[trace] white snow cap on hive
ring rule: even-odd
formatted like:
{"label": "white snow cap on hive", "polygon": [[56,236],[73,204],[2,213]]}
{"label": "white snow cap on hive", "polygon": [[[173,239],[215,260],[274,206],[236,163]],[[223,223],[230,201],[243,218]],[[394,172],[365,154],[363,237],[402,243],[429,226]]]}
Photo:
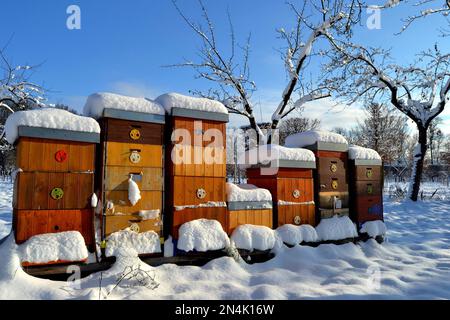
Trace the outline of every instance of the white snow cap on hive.
{"label": "white snow cap on hive", "polygon": [[200,219],[194,220],[182,224],[179,230],[179,238],[177,246],[178,249],[188,252],[194,250],[201,252],[212,250],[219,250],[228,247],[230,243],[228,236],[223,229],[221,224],[217,220]]}
{"label": "white snow cap on hive", "polygon": [[118,231],[111,234],[107,237],[106,256],[114,256],[118,254],[121,250],[135,250],[138,254],[161,253],[160,239],[158,234],[154,231],[150,231],[139,233],[128,229]]}
{"label": "white snow cap on hive", "polygon": [[187,96],[177,93],[168,93],[158,96],[155,101],[163,106],[170,115],[172,108],[179,108],[196,110],[201,111],[214,112],[219,113],[228,114],[228,110],[226,108],[221,102],[205,98],[197,97]]}
{"label": "white snow cap on hive", "polygon": [[358,146],[354,145],[350,145],[349,148],[349,159],[356,160],[381,160],[381,158],[377,151],[376,151],[372,149]]}
{"label": "white snow cap on hive", "polygon": [[21,111],[18,111],[10,115],[6,121],[5,126],[6,140],[7,138],[8,143],[13,144],[18,137],[18,127],[21,126],[36,127],[54,129],[60,129],[74,131],[94,133],[100,133],[100,127],[96,120],[88,117],[80,116],[64,110],[53,108],[41,108],[37,109]]}
{"label": "white snow cap on hive", "polygon": [[277,233],[284,243],[291,245],[295,245],[299,244],[303,242],[318,242],[318,236],[316,230],[310,225],[298,225],[300,226],[289,224],[284,224],[276,229]]}
{"label": "white snow cap on hive", "polygon": [[272,161],[279,160],[289,160],[298,161],[315,162],[315,157],[313,152],[307,149],[297,148],[291,148],[285,147],[278,145],[272,144],[267,145],[261,145],[245,152],[244,157],[239,159],[239,163],[244,165],[263,164],[268,164]]}
{"label": "white snow cap on hive", "polygon": [[299,148],[307,146],[312,145],[318,142],[348,144],[347,140],[341,135],[337,133],[327,131],[315,130],[302,132],[288,136],[285,141],[285,146],[295,148]]}
{"label": "white snow cap on hive", "polygon": [[22,262],[37,263],[41,263],[54,262],[59,260],[62,261],[81,261],[88,258],[88,252],[82,235],[77,231],[68,231],[64,232],[36,235],[27,240],[25,243],[19,246],[20,253]]}
{"label": "white snow cap on hive", "polygon": [[267,250],[275,248],[281,246],[281,239],[277,235],[276,231],[264,226],[246,224],[244,225],[239,225],[233,232],[231,238],[235,245],[239,249],[243,249],[251,251],[255,249],[258,250]]}
{"label": "white snow cap on hive", "polygon": [[358,236],[355,224],[352,222],[348,216],[338,217],[336,214],[334,217],[326,219],[322,219],[316,229],[319,239],[323,241],[332,240],[342,240],[348,238],[353,238]]}
{"label": "white snow cap on hive", "polygon": [[226,183],[227,202],[248,201],[271,201],[272,199],[271,193],[267,189],[259,188],[254,185],[250,184],[239,184],[239,185],[231,183]]}
{"label": "white snow cap on hive", "polygon": [[360,232],[363,233],[367,233],[370,237],[374,238],[378,236],[383,236],[386,234],[387,230],[386,226],[383,221],[379,220],[375,220],[377,221],[369,221],[364,223],[361,228]]}
{"label": "white snow cap on hive", "polygon": [[104,109],[115,109],[160,115],[164,115],[165,113],[164,108],[156,102],[143,97],[135,97],[125,96],[113,93],[103,92],[92,94],[88,97],[83,110],[83,113],[94,118],[98,118],[102,117]]}

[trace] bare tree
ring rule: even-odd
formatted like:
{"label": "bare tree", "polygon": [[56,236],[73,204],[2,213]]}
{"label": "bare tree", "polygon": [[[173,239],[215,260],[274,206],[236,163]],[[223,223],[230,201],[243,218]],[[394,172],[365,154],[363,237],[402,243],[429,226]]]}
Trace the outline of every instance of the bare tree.
{"label": "bare tree", "polygon": [[[199,95],[223,101],[229,112],[243,116],[247,118],[252,129],[258,133],[258,141],[272,143],[273,131],[277,129],[281,120],[286,117],[293,111],[302,107],[305,103],[324,98],[330,96],[329,88],[320,85],[314,85],[312,81],[307,81],[306,72],[308,62],[313,56],[326,57],[323,51],[314,51],[316,42],[327,34],[332,34],[337,37],[344,37],[350,34],[353,25],[359,21],[362,5],[361,0],[338,0],[304,1],[300,9],[288,3],[294,14],[296,25],[290,32],[283,28],[277,29],[278,37],[284,41],[285,47],[280,51],[286,70],[288,81],[281,95],[280,102],[272,113],[270,129],[266,137],[258,125],[255,119],[252,97],[257,88],[255,82],[251,80],[249,59],[250,53],[250,35],[243,46],[238,45],[229,12],[228,17],[230,32],[230,44],[229,55],[225,54],[219,46],[216,40],[215,29],[206,9],[201,0],[199,1],[203,19],[203,23],[197,23],[186,17],[177,4],[175,0],[173,0],[176,9],[187,24],[202,41],[202,46],[199,52],[199,62],[188,61],[175,66],[191,67],[196,71],[199,77],[213,82],[217,86],[207,92],[193,91]],[[300,95],[298,99],[293,98],[294,91]]]}
{"label": "bare tree", "polygon": [[358,145],[376,150],[380,155],[385,163],[392,163],[400,159],[405,158],[405,147],[404,142],[408,135],[408,130],[406,117],[399,115],[393,110],[389,108],[384,104],[374,103],[370,103],[365,106],[366,117],[363,121],[359,121],[357,126],[352,130],[354,139]]}
{"label": "bare tree", "polygon": [[286,137],[293,134],[310,130],[318,129],[320,125],[320,119],[315,119],[299,117],[295,117],[282,120],[279,129],[279,135],[280,145],[284,145]]}
{"label": "bare tree", "polygon": [[411,180],[408,195],[411,200],[417,201],[423,169],[424,160],[427,149],[427,135],[428,129],[433,120],[443,111],[449,100],[450,82],[450,55],[441,53],[437,47],[419,54],[416,62],[406,67],[396,64],[390,63],[389,52],[381,49],[367,48],[349,43],[340,42],[329,35],[329,40],[336,48],[331,68],[340,66],[339,73],[329,74],[328,82],[341,96],[348,97],[347,101],[351,103],[363,97],[372,101],[390,101],[391,105],[404,114],[416,124],[418,131],[418,141],[415,149]]}
{"label": "bare tree", "polygon": [[[0,67],[3,74],[0,79],[0,124],[2,127],[9,114],[19,110],[23,110],[35,106],[43,106],[44,96],[45,91],[41,86],[34,83],[30,80],[36,66],[22,65],[12,65],[7,58],[5,52],[5,48],[0,49]],[[3,140],[4,133],[1,127],[0,140]]]}

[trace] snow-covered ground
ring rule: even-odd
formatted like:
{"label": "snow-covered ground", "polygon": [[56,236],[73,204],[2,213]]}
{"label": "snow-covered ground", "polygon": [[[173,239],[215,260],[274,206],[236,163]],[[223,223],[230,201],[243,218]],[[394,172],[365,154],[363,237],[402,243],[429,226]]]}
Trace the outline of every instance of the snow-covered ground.
{"label": "snow-covered ground", "polygon": [[[450,299],[450,200],[442,200],[425,201],[413,204],[407,201],[402,202],[386,199],[385,208],[385,219],[388,230],[386,242],[381,245],[372,240],[365,243],[338,245],[321,245],[316,248],[300,246],[279,249],[275,258],[265,263],[251,265],[228,258],[217,259],[202,267],[167,265],[153,268],[146,265],[139,266],[138,258],[120,258],[110,271],[102,273],[101,293],[99,288],[100,274],[94,274],[71,286],[67,283],[33,278],[17,268],[17,262],[12,255],[14,246],[10,238],[0,246],[0,299],[97,299],[101,297],[111,299],[294,299],[309,298],[318,299]],[[11,184],[1,183],[0,224],[3,236],[8,232],[10,219]],[[128,274],[118,287],[114,288],[118,278],[127,266],[135,266],[124,271]]]}
{"label": "snow-covered ground", "polygon": [[0,239],[8,235],[11,229],[12,225],[12,196],[13,184],[9,178],[4,178],[0,177]]}

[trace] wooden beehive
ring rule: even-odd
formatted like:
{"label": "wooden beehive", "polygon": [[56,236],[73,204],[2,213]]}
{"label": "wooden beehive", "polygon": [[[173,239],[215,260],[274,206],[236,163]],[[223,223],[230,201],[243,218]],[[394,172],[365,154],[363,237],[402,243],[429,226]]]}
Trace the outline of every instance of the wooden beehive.
{"label": "wooden beehive", "polygon": [[349,160],[350,192],[350,198],[351,218],[360,227],[364,222],[378,220],[383,220],[383,199],[382,195],[383,183],[383,179],[382,160],[351,159]]}
{"label": "wooden beehive", "polygon": [[[99,119],[101,130],[101,147],[99,151],[98,164],[101,173],[96,182],[102,202],[102,224],[103,238],[113,233],[129,227],[138,232],[153,231],[162,234],[164,180],[163,159],[163,138],[165,117],[161,115],[139,112],[104,108],[103,117]],[[141,199],[133,205],[129,200],[128,181],[130,176],[139,187]],[[149,219],[142,213],[154,212]]]}
{"label": "wooden beehive", "polygon": [[183,223],[193,220],[203,218],[218,220],[226,230],[227,224],[226,195],[225,191],[226,175],[226,124],[228,120],[228,114],[216,112],[179,108],[171,108],[167,121],[166,143],[167,147],[166,152],[166,213],[171,213],[165,221],[165,236],[171,234],[173,238],[178,239],[178,229]]}
{"label": "wooden beehive", "polygon": [[277,172],[271,175],[261,174],[261,168],[255,167],[247,169],[247,175],[248,183],[267,189],[271,192],[273,200],[273,227],[275,228],[284,224],[297,224],[295,225],[305,224],[316,225],[315,216],[315,209],[313,187],[314,187],[312,170],[315,164],[306,162],[304,163],[298,163],[296,167],[280,167]]}
{"label": "wooden beehive", "polygon": [[15,180],[13,203],[13,226],[17,243],[22,243],[34,235],[66,231],[79,231],[83,236],[87,245],[92,248],[94,243],[93,212],[91,205],[91,197],[94,191],[95,148],[99,140],[99,133],[78,132],[66,130],[22,126],[18,126],[17,165],[20,169]]}
{"label": "wooden beehive", "polygon": [[[245,200],[245,201],[231,195],[232,192],[248,192],[252,190],[257,191],[252,185],[235,185],[227,184],[227,208],[228,212],[227,223],[227,227],[225,231],[229,234],[231,234],[237,226],[247,224],[265,226],[271,228],[273,227],[272,204],[272,200],[271,196],[265,199],[257,200]],[[236,188],[234,191],[232,187]]]}

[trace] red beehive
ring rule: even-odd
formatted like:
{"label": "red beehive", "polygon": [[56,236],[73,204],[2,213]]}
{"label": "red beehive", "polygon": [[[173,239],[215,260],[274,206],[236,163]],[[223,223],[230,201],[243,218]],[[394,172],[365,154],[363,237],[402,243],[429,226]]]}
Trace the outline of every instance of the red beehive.
{"label": "red beehive", "polygon": [[350,193],[351,213],[352,220],[356,222],[359,228],[361,227],[364,222],[378,220],[383,220],[383,200],[382,196],[383,182],[382,160],[376,151],[370,149],[354,146],[350,146],[349,151]]}
{"label": "red beehive", "polygon": [[276,145],[261,146],[246,153],[246,164],[256,163],[247,169],[247,178],[249,183],[259,187],[267,189],[271,192],[273,201],[273,227],[275,228],[284,224],[305,224],[316,225],[315,213],[313,171],[316,165],[312,152],[306,149],[294,148],[287,148]]}

